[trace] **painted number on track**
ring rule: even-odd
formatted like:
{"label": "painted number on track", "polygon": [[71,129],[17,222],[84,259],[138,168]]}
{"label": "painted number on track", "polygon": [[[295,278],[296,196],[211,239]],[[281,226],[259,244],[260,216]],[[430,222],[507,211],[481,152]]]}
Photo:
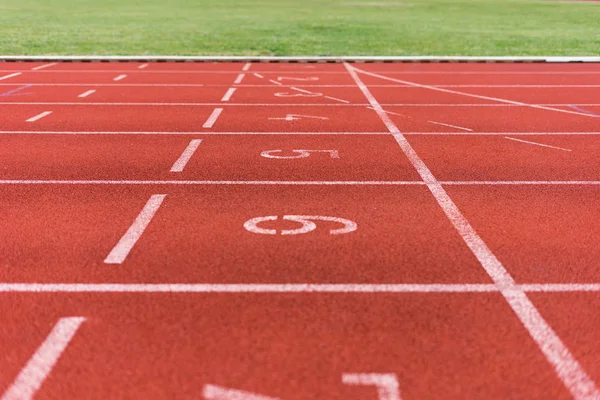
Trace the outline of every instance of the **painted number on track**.
{"label": "painted number on track", "polygon": [[[343,225],[343,227],[334,229],[330,229],[329,233],[332,235],[344,234],[352,232],[357,229],[357,224],[350,220],[337,217],[321,216],[299,215],[286,215],[281,218],[286,221],[292,221],[301,224],[301,226],[295,229],[284,229],[280,231],[280,235],[293,235],[304,234],[316,230],[317,226],[314,221],[318,221],[331,222]],[[278,220],[278,216],[265,216],[250,219],[244,223],[244,228],[250,232],[259,234],[270,235],[277,235],[277,230],[275,229],[263,228],[258,226],[265,222]]]}
{"label": "painted number on track", "polygon": [[331,159],[339,159],[339,154],[337,150],[291,150],[291,153],[296,153],[292,155],[281,155],[285,150],[266,150],[261,153],[262,157],[273,159],[297,159],[310,157],[311,153],[328,153]]}

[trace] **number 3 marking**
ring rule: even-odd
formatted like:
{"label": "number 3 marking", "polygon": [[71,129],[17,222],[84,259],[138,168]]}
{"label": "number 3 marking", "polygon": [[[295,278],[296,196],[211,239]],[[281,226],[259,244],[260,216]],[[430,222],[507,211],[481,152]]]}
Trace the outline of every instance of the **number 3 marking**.
{"label": "number 3 marking", "polygon": [[273,159],[297,159],[310,157],[311,153],[329,153],[330,157],[335,159],[339,158],[339,154],[337,150],[291,150],[292,153],[297,153],[297,155],[283,156],[285,155],[276,155],[272,153],[282,153],[284,150],[266,150],[261,153],[262,157]]}
{"label": "number 3 marking", "polygon": [[[307,233],[315,230],[317,227],[313,221],[318,221],[335,222],[344,225],[344,228],[332,229],[328,232],[332,235],[343,234],[352,232],[357,229],[357,224],[350,220],[336,217],[320,216],[292,215],[286,215],[281,218],[284,220],[297,222],[303,224],[300,228],[289,230],[281,230],[281,235],[295,235]],[[250,232],[259,234],[272,235],[276,235],[277,231],[274,229],[269,229],[258,227],[259,224],[266,221],[274,221],[278,220],[278,216],[267,216],[263,217],[257,217],[249,220],[244,223],[244,228]]]}

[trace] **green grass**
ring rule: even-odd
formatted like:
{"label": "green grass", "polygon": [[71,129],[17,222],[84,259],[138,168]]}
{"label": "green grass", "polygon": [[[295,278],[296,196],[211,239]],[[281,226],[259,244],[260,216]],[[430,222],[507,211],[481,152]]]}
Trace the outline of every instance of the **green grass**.
{"label": "green grass", "polygon": [[0,54],[5,55],[316,55],[561,55],[565,56],[600,55],[600,3],[566,2],[533,0],[293,0],[0,0]]}

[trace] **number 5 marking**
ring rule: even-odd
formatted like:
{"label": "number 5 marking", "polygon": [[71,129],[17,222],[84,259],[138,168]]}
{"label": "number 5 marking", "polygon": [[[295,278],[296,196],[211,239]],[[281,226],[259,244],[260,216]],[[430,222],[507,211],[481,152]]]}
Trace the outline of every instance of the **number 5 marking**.
{"label": "number 5 marking", "polygon": [[347,385],[376,386],[379,400],[401,400],[398,380],[396,374],[366,373],[346,373],[342,375],[342,382]]}
{"label": "number 5 marking", "polygon": [[[317,227],[313,221],[322,221],[339,223],[345,226],[342,228],[332,229],[328,232],[332,235],[344,234],[356,231],[357,227],[356,223],[350,220],[336,217],[320,216],[294,215],[286,215],[281,218],[284,220],[297,222],[303,225],[301,227],[291,230],[281,230],[281,235],[293,235],[304,234],[315,230]],[[244,223],[244,228],[250,232],[259,234],[272,235],[276,235],[277,231],[274,229],[268,229],[259,227],[259,224],[266,221],[274,221],[279,220],[277,216],[254,217]]]}
{"label": "number 5 marking", "polygon": [[266,150],[261,153],[262,157],[273,159],[297,159],[310,157],[311,153],[329,153],[330,157],[331,158],[335,159],[339,158],[339,154],[337,150],[291,150],[292,153],[297,153],[297,155],[283,156],[285,155],[276,155],[272,153],[282,153],[284,150]]}

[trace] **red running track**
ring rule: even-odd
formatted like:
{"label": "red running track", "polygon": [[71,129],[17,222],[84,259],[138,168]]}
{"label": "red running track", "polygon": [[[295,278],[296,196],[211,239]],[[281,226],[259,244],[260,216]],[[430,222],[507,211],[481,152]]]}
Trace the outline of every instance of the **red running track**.
{"label": "red running track", "polygon": [[386,400],[444,398],[598,399],[600,379],[598,236],[600,177],[600,64],[331,64],[139,63],[0,63],[0,242],[2,246],[0,294],[5,311],[0,329],[0,391],[2,399],[101,398],[288,400],[311,399]]}

